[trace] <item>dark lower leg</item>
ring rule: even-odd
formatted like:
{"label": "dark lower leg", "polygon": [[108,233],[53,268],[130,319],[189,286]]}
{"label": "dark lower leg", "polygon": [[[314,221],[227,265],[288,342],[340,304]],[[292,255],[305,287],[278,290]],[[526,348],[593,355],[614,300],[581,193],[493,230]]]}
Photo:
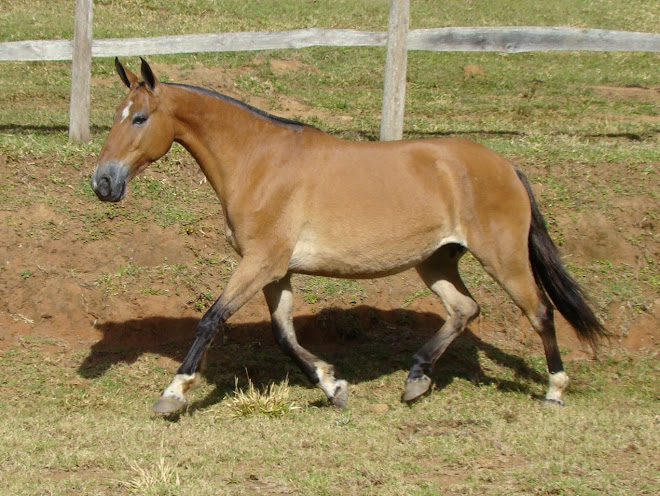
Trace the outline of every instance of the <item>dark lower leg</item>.
{"label": "dark lower leg", "polygon": [[467,324],[467,320],[454,318],[450,316],[443,326],[432,339],[427,342],[413,357],[413,363],[406,381],[406,385],[402,400],[405,401],[412,401],[426,392],[430,387],[432,382],[429,376],[436,361],[444,352],[449,345],[463,330]]}
{"label": "dark lower leg", "polygon": [[215,304],[204,316],[198,325],[195,339],[192,346],[169,386],[163,392],[161,396],[152,407],[155,413],[172,413],[177,411],[187,404],[186,393],[200,383],[200,369],[212,341],[224,322],[220,314],[214,311]]}
{"label": "dark lower leg", "polygon": [[198,325],[196,333],[195,339],[186,357],[177,371],[178,374],[193,374],[198,371],[205,355],[213,340],[220,329],[224,324],[224,320],[221,316],[215,315],[212,309],[207,312]]}
{"label": "dark lower leg", "polygon": [[547,301],[540,312],[541,316],[539,320],[540,327],[537,329],[543,343],[549,375],[549,386],[548,391],[545,397],[546,401],[563,405],[562,395],[568,384],[569,379],[564,369],[556,337],[556,333],[554,325],[553,309]]}
{"label": "dark lower leg", "polygon": [[174,413],[187,403],[186,392],[197,384],[200,377],[199,370],[204,357],[212,341],[226,320],[258,291],[271,281],[278,278],[278,271],[274,270],[277,265],[277,259],[270,260],[270,254],[263,254],[263,257],[254,256],[244,258],[230,280],[221,296],[205,314],[198,325],[195,339],[191,348],[171,383],[164,391],[153,407],[154,411],[160,413]]}

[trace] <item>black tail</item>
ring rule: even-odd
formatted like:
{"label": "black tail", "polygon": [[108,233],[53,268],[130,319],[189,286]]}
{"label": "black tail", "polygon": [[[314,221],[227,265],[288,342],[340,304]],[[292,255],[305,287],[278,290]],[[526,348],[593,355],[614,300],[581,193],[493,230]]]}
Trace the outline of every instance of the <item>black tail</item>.
{"label": "black tail", "polygon": [[516,170],[519,178],[527,190],[531,205],[532,217],[528,243],[530,260],[534,277],[538,286],[545,291],[561,314],[575,329],[579,338],[595,346],[601,337],[607,336],[607,332],[590,307],[585,292],[571,276],[561,261],[558,251],[548,232],[542,215],[535,201],[529,181],[521,171]]}

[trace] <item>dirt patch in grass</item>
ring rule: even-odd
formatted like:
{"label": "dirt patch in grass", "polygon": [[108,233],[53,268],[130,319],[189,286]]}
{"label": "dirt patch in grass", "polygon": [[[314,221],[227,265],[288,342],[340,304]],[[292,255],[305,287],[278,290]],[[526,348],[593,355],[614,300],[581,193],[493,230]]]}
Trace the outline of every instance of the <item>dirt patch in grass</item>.
{"label": "dirt patch in grass", "polygon": [[267,84],[256,92],[254,87],[249,91],[240,86],[241,81],[248,85],[250,80],[257,79],[257,71],[264,71],[259,67],[267,67],[266,71],[271,71],[273,75],[280,76],[289,73],[317,73],[317,69],[296,59],[266,59],[260,55],[256,55],[251,66],[232,69],[195,64],[192,68],[183,68],[165,64],[151,63],[152,67],[157,74],[167,74],[169,82],[182,83],[214,90],[220,93],[240,100],[253,106],[273,113],[281,117],[297,119],[316,119],[321,118],[326,121],[347,121],[346,117],[333,117],[330,112],[309,106],[297,99],[278,94],[276,99],[271,97],[274,93],[274,89]]}
{"label": "dirt patch in grass", "polygon": [[611,98],[627,100],[631,99],[646,102],[656,102],[660,101],[660,88],[649,88],[635,85],[624,87],[602,86],[593,86],[593,89],[598,93]]}

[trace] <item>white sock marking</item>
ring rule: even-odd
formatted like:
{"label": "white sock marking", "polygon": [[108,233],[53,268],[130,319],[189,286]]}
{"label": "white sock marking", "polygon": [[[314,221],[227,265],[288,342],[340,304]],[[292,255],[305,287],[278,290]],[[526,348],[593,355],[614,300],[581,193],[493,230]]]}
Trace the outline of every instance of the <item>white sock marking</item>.
{"label": "white sock marking", "polygon": [[546,396],[546,399],[561,402],[562,395],[568,384],[569,380],[568,376],[563,371],[552,374],[549,374],[549,390]]}
{"label": "white sock marking", "polygon": [[161,396],[172,397],[184,402],[187,402],[186,397],[186,392],[196,386],[200,379],[200,373],[196,373],[192,375],[182,374],[176,374],[173,379],[170,385],[166,388]]}

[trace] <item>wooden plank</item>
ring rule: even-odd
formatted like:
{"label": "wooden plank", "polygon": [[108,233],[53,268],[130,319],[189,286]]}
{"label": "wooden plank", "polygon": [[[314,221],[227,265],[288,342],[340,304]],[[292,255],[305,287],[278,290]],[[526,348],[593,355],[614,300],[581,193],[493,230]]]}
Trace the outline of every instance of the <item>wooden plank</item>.
{"label": "wooden plank", "polygon": [[[542,50],[637,51],[660,52],[660,34],[590,29],[539,27],[459,27],[410,30],[408,36],[408,50],[456,51],[483,51],[516,52]],[[284,32],[245,32],[167,36],[146,38],[98,39],[92,41],[92,57],[128,56],[204,52],[241,51],[275,49],[294,49],[315,46],[386,46],[387,33],[351,30],[311,28]],[[71,60],[73,43],[69,40],[30,40],[0,43],[0,61]]]}
{"label": "wooden plank", "polygon": [[455,28],[422,29],[411,31],[408,41],[410,50],[455,51],[489,51],[513,53],[531,51],[577,50],[582,51],[633,51],[660,52],[660,34],[648,33],[555,27],[464,27]]}
{"label": "wooden plank", "polygon": [[0,61],[47,61],[68,60],[72,59],[73,44],[72,40],[26,40],[28,41],[6,42],[0,43]]}
{"label": "wooden plank", "polygon": [[146,55],[203,52],[222,52],[279,49],[297,49],[315,46],[333,46],[337,47],[356,46],[384,46],[386,41],[386,33],[338,29],[325,29],[312,28],[299,30],[276,32],[239,32],[156,37],[150,38],[115,39],[94,40],[93,54],[100,57]]}
{"label": "wooden plank", "polygon": [[403,126],[405,107],[406,79],[407,67],[407,43],[410,17],[409,10],[409,0],[391,0],[390,5],[388,25],[388,34],[385,73],[384,92],[381,118],[380,141],[401,140],[403,135]]}
{"label": "wooden plank", "polygon": [[69,137],[72,141],[83,142],[90,142],[90,91],[92,48],[92,16],[93,0],[76,0],[75,7],[75,22],[72,61],[72,75],[69,128]]}
{"label": "wooden plank", "polygon": [[[213,52],[263,50],[270,49],[296,49],[315,46],[385,46],[387,37],[386,32],[374,32],[343,29],[327,29],[312,28],[299,30],[276,32],[242,32],[163,36],[157,37],[110,39],[95,39],[92,43],[92,56],[97,57],[104,57]],[[72,44],[70,40],[55,41],[41,40],[0,43],[0,60],[16,61],[57,60],[72,60]]]}

